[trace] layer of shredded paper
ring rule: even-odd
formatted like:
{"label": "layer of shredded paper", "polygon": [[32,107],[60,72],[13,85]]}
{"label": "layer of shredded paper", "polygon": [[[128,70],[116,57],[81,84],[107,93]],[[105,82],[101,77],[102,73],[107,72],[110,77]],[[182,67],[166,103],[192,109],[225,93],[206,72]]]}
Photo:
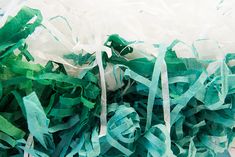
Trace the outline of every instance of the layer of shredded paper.
{"label": "layer of shredded paper", "polygon": [[[175,40],[170,44],[155,43],[148,46],[148,52],[137,47],[147,44],[137,39],[133,41],[128,41],[116,34],[109,35],[106,40],[102,42],[102,33],[94,41],[95,49],[79,51],[64,49],[58,56],[44,63],[35,61],[35,51],[31,54],[30,45],[36,44],[28,41],[29,36],[34,32],[40,37],[36,30],[44,31],[64,47],[71,48],[70,42],[51,23],[44,19],[39,10],[23,7],[15,16],[7,19],[5,24],[0,28],[0,97],[0,122],[1,126],[0,133],[0,155],[5,156],[17,155],[22,156],[83,156],[93,157],[100,156],[152,156],[156,157],[167,156],[229,156],[228,151],[234,137],[235,118],[234,94],[235,90],[234,81],[234,63],[235,57],[234,53],[227,53],[223,58],[203,59],[198,56],[197,50],[194,46],[190,47],[191,53],[195,57],[179,57],[174,49],[181,41]],[[113,88],[107,88],[111,81]],[[71,67],[75,72],[71,73]],[[108,78],[106,72],[110,72]]]}

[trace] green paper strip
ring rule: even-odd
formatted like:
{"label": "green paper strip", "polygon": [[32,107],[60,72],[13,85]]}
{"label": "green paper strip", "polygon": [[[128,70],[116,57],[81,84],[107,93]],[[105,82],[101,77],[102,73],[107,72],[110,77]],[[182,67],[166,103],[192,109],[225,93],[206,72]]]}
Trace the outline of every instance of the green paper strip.
{"label": "green paper strip", "polygon": [[3,126],[1,127],[0,128],[0,130],[5,133],[9,135],[10,136],[11,136],[16,139],[20,139],[24,137],[25,136],[25,132],[20,129],[16,127],[12,124],[6,119],[2,116],[0,114],[0,126]]}

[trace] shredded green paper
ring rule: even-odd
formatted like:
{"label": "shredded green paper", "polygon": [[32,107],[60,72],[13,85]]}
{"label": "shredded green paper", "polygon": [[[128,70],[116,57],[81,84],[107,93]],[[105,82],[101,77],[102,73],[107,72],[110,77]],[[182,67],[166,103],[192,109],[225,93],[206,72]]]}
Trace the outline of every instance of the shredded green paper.
{"label": "shredded green paper", "polygon": [[[235,68],[234,64],[235,54],[227,54],[223,60],[202,60],[195,58],[178,58],[173,48],[179,41],[174,41],[171,45],[155,44],[157,57],[152,56],[132,59],[125,57],[135,52],[131,45],[137,43],[127,41],[116,34],[110,35],[104,44],[113,52],[110,58],[105,51],[101,52],[101,58],[102,64],[94,64],[98,61],[95,53],[80,54],[74,53],[67,54],[63,57],[75,65],[92,67],[83,70],[80,76],[75,77],[67,73],[64,65],[50,60],[45,66],[33,63],[34,58],[27,49],[28,45],[25,40],[42,22],[41,12],[24,6],[15,17],[11,17],[0,30],[0,152],[0,156],[25,157],[31,156],[38,157],[70,157],[74,156],[85,157],[94,157],[99,156],[110,157],[128,156],[139,157],[206,157],[229,156],[228,151],[235,134]],[[103,91],[100,81],[101,72],[100,65],[104,70],[111,66],[112,71],[109,75],[113,76],[116,89]],[[105,79],[106,86],[110,80]],[[105,128],[104,132],[100,131],[101,127]],[[102,100],[105,96],[107,100]]]}

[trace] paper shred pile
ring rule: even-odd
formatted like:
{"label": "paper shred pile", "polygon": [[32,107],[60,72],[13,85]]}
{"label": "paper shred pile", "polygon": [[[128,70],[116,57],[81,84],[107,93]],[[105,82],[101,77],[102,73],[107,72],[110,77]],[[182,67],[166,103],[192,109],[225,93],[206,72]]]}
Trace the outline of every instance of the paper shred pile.
{"label": "paper shred pile", "polygon": [[[79,77],[72,76],[67,73],[63,64],[50,61],[44,66],[34,63],[34,58],[27,49],[27,44],[24,40],[40,25],[42,18],[40,11],[26,7],[23,7],[15,17],[11,17],[0,30],[0,97],[0,156],[30,156],[41,157],[52,156],[56,157],[73,156],[89,157],[104,156],[140,156],[144,157],[148,156],[159,157],[165,156],[198,157],[229,156],[227,151],[233,140],[235,129],[235,68],[234,64],[235,54],[229,54],[222,60],[201,60],[194,58],[178,58],[173,48],[179,41],[174,41],[171,45],[155,44],[155,48],[159,53],[157,58],[150,55],[145,58],[128,59],[126,56],[135,52],[132,46],[135,42],[128,42],[116,34],[110,35],[104,45],[110,48],[113,56],[109,57],[103,50],[101,59],[104,70],[106,86],[106,101],[102,100],[101,96],[102,90],[100,80],[100,71],[95,54],[83,54],[71,53],[63,57],[75,65],[84,65],[90,68],[84,68]],[[107,119],[107,125],[104,134],[100,134],[101,121],[106,119],[100,116],[104,106],[101,102],[107,102],[107,110],[104,114]]]}

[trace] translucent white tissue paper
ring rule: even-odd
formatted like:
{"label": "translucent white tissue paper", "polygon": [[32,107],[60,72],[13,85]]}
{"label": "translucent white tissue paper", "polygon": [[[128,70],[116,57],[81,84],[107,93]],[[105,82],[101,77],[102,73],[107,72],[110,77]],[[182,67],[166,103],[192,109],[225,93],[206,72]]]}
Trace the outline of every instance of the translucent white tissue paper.
{"label": "translucent white tissue paper", "polygon": [[[0,24],[3,24],[6,19],[7,15],[15,15],[22,5],[26,5],[31,7],[41,9],[44,19],[43,23],[44,27],[39,28],[29,39],[31,53],[37,56],[43,60],[51,59],[60,62],[67,63],[63,59],[63,54],[74,52],[78,52],[82,49],[91,52],[103,49],[102,45],[109,34],[118,34],[128,40],[138,40],[145,41],[146,45],[138,46],[138,48],[147,51],[151,48],[151,43],[169,43],[176,39],[183,41],[186,45],[182,44],[176,47],[177,55],[185,57],[193,57],[193,53],[191,53],[191,45],[196,46],[200,58],[223,58],[224,54],[235,51],[235,40],[234,36],[235,28],[235,14],[234,10],[235,4],[234,0],[180,0],[93,0],[91,1],[83,0],[13,0],[9,1],[1,0],[0,6],[5,13],[4,18],[2,16]],[[157,53],[151,50],[149,53]]]}

